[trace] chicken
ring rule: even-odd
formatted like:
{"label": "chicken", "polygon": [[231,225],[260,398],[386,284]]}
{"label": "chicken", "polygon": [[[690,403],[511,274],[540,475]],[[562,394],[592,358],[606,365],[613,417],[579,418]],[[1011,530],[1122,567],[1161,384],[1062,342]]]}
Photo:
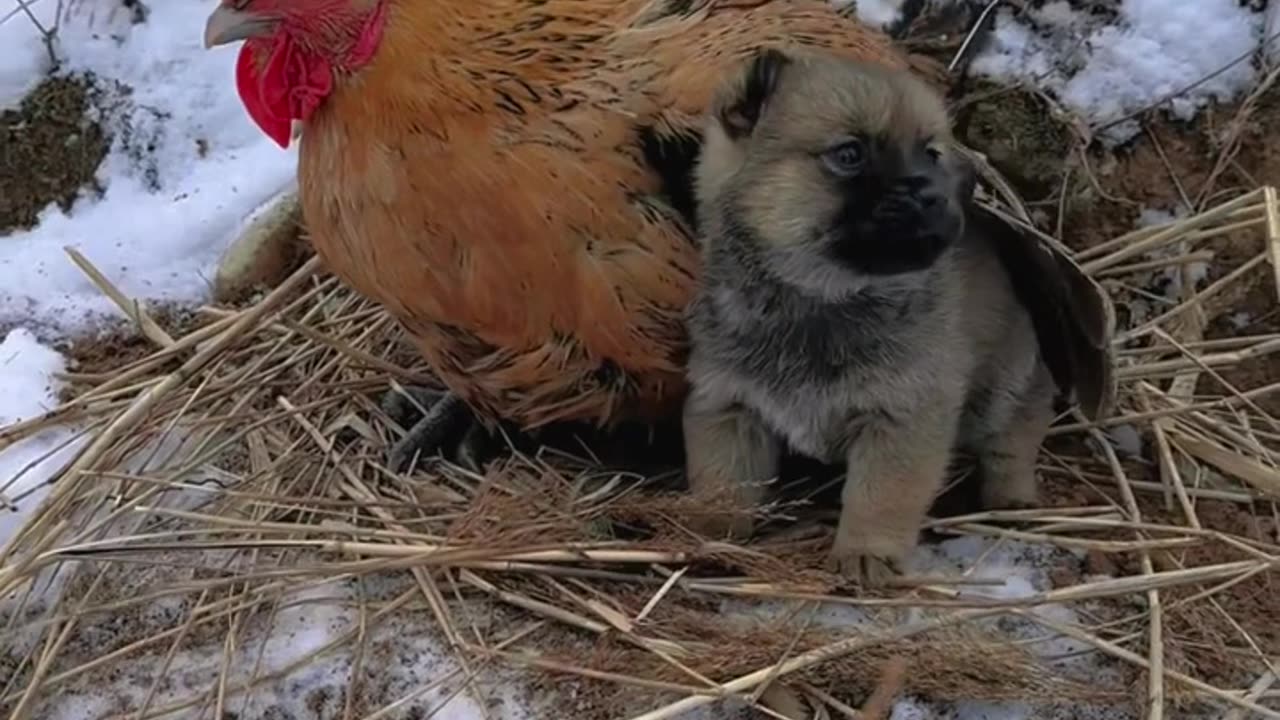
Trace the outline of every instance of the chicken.
{"label": "chicken", "polygon": [[724,71],[759,47],[820,46],[849,57],[901,67],[909,63],[883,36],[821,0],[224,0],[208,19],[204,42],[210,47],[243,40],[236,68],[237,89],[251,118],[276,142],[287,148],[294,122],[301,121],[298,192],[304,219],[315,249],[332,273],[396,317],[448,391],[391,452],[397,467],[419,450],[429,454],[464,421],[487,429],[504,420],[528,430],[561,420],[581,420],[605,427],[626,419],[651,420],[676,416],[685,392],[683,313],[698,274],[688,179],[703,111]]}

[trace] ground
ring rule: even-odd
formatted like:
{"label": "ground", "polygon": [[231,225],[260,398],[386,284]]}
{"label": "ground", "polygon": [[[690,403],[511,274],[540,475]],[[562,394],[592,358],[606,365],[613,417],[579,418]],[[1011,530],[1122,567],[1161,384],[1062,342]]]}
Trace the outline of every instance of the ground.
{"label": "ground", "polygon": [[101,193],[96,180],[96,172],[111,145],[102,125],[91,118],[94,81],[90,75],[51,77],[25,98],[18,110],[6,110],[0,113],[0,130],[7,151],[0,157],[0,232],[35,227],[41,212],[52,202],[56,202],[65,213],[83,190]]}
{"label": "ground", "polygon": [[[230,58],[195,54],[204,5],[98,1],[91,28],[66,21],[68,60],[3,111],[0,167],[0,330],[29,326],[36,334],[10,335],[0,360],[13,380],[3,392],[43,381],[33,407],[0,408],[0,494],[27,512],[49,489],[18,472],[68,438],[59,434],[7,449],[3,428],[79,395],[156,352],[130,325],[101,319],[118,312],[62,255],[62,244],[77,244],[128,297],[146,298],[151,317],[174,339],[215,320],[194,306],[207,300],[217,259],[250,215],[286,186],[292,158],[260,140],[230,93]],[[1089,116],[1102,125],[1184,85],[1177,71],[1195,80],[1255,39],[1236,31],[1252,11],[1231,0],[1182,1],[1162,25],[1157,0],[1033,2],[1029,35],[1005,17],[951,97],[960,138],[985,154],[1022,194],[1038,224],[1081,251],[1132,230],[1155,212],[1186,214],[1230,193],[1280,181],[1280,92],[1275,85],[1246,101],[1266,73],[1240,77],[1238,68],[1186,95],[1195,105],[1139,115],[1120,144],[1086,136]],[[153,692],[155,706],[192,701],[240,720],[363,717],[412,692],[396,717],[431,717],[451,696],[436,679],[463,676],[420,580],[405,572],[363,573],[364,580],[288,577],[304,587],[285,604],[254,604],[271,568],[325,567],[343,555],[276,549],[247,552],[155,551],[124,572],[75,574],[63,596],[93,602],[46,675],[62,694],[33,717],[98,718],[136,708]],[[195,408],[195,429],[244,415],[246,405],[255,422],[236,427],[248,438],[199,471],[206,490],[238,476],[241,495],[228,494],[222,518],[267,517],[274,523],[368,523],[348,513],[353,490],[341,482],[349,457],[299,456],[295,445],[315,441],[278,413],[277,396],[241,379],[242,372],[306,408],[382,386],[359,371],[346,371],[321,394],[311,383],[348,359],[326,346],[272,355],[281,375],[262,375],[240,356],[219,356],[233,382],[219,385],[221,367],[202,375],[219,405],[196,393],[168,398],[155,413],[176,422],[184,402]],[[616,717],[681,696],[581,678],[580,667],[672,683],[690,683],[687,671],[627,644],[627,632],[584,632],[537,630],[535,647],[564,667],[552,674],[520,672],[512,660],[491,683],[492,717]],[[1224,688],[1247,689],[1260,673],[1259,657],[1280,657],[1273,571],[1236,580],[1206,603],[1202,584],[1163,589],[1167,667]],[[663,576],[649,572],[640,586],[612,579],[477,572],[494,590],[479,592],[452,573],[443,601],[468,642],[490,647],[547,617],[512,598],[555,605],[591,622],[640,616]],[[1006,657],[979,637],[940,637],[920,645],[888,648],[927,663],[905,692],[931,696],[898,703],[893,718],[1044,718],[1018,705],[975,702],[1035,696],[1024,656]],[[997,539],[990,528],[927,548],[928,569],[999,578],[1004,584],[970,590],[1012,599],[1142,573],[1141,552],[1062,548]],[[633,633],[673,642],[697,671],[730,678],[789,654],[808,623],[731,627],[716,619],[727,613],[766,612],[677,587]],[[565,518],[524,508],[548,498],[517,494],[504,503],[427,510],[442,492],[481,492],[464,476],[444,485],[379,483],[372,488],[414,532],[484,544],[511,531],[514,547],[595,537],[599,522],[562,527]],[[1045,507],[1061,510],[1123,503],[1092,450],[1073,436],[1047,444]],[[1209,339],[1280,334],[1280,308],[1270,267],[1265,262],[1229,291],[1204,336]],[[824,535],[815,534],[759,548],[765,559],[697,558],[689,578],[749,574],[815,581]],[[29,652],[52,615],[39,598],[0,610],[11,651],[0,652],[0,707],[11,710],[34,673]],[[1140,594],[1087,600],[1057,615],[1143,654],[1148,615]],[[903,42],[946,65],[986,3],[931,3]],[[1270,548],[1280,542],[1271,502],[1198,499],[1194,511],[1204,527]],[[1159,272],[1109,279],[1123,331],[1162,309],[1173,277]],[[1224,385],[1256,389],[1280,377],[1280,353],[1270,353],[1199,377],[1196,396],[1221,397]],[[1246,561],[1252,555],[1228,542],[1151,552],[1157,573]],[[367,402],[336,412],[307,411],[323,436],[347,422],[343,452],[375,454],[379,432],[348,416],[370,417]],[[885,656],[873,653],[805,677],[819,686],[856,675],[864,686],[832,688],[846,704],[862,702]],[[1204,287],[1261,250],[1256,231],[1238,230],[1217,244],[1196,287]],[[362,632],[368,618],[406,596],[406,605],[361,635],[356,654],[335,654],[291,675],[284,670],[338,632]],[[1083,668],[1144,693],[1145,675],[1057,637],[1052,654],[1086,658]],[[1044,47],[1061,48],[1070,35],[1091,37],[1094,55],[1062,54],[1084,70],[1031,82]],[[1142,519],[1166,533],[1189,522],[1179,507],[1149,487],[1135,498]],[[216,697],[210,677],[234,684],[258,664],[278,673],[246,706]],[[1161,483],[1152,438],[1143,425],[1136,457],[1122,457],[1126,476],[1139,483]],[[627,532],[664,526],[679,508],[619,510],[610,519]],[[1152,82],[1119,82],[1116,68],[1140,68],[1132,47],[1167,49],[1164,67],[1141,66]],[[339,294],[310,308],[335,316],[315,326],[339,336],[349,300]],[[484,717],[478,702],[465,692],[444,708],[444,717]],[[1219,53],[1208,58],[1187,51],[1179,26],[1190,26]],[[1131,526],[1079,534],[1099,543],[1133,541]],[[173,532],[203,525],[156,515],[141,530]],[[1241,486],[1202,478],[1205,465],[1187,462],[1198,492]],[[978,643],[964,664],[926,665],[964,643]],[[144,643],[128,662],[86,669],[87,662]],[[1027,643],[1028,622],[1005,619],[991,627]],[[250,307],[263,297],[260,291],[224,300],[224,310]],[[279,328],[255,330],[254,343],[269,349],[282,336]],[[1107,44],[1118,16],[1133,29],[1123,42]],[[1168,714],[1203,709],[1173,692]],[[191,91],[166,103],[164,77]],[[838,612],[827,631],[838,635],[856,623]],[[138,49],[139,67],[102,60]],[[270,474],[289,461],[308,470],[286,478]],[[1186,15],[1195,4],[1217,14],[1199,24]],[[1272,393],[1256,403],[1275,417],[1280,397]],[[902,2],[865,3],[894,18]],[[17,520],[0,524],[0,549],[16,530]],[[158,594],[156,603],[135,602],[143,588]],[[820,645],[827,635],[804,635],[803,647]],[[1068,20],[1063,8],[1097,10]],[[699,647],[709,632],[721,646]],[[412,364],[402,347],[392,361]],[[1102,88],[1090,95],[1082,75]],[[181,359],[156,366],[170,373]]]}

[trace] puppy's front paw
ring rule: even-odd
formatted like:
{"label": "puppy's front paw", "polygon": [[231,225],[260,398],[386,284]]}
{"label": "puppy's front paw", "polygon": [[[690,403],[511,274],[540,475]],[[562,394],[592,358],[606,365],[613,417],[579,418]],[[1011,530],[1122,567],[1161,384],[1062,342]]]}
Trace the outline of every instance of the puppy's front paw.
{"label": "puppy's front paw", "polygon": [[1015,510],[1030,509],[1040,507],[1038,487],[1034,479],[1029,480],[1021,479],[1014,481],[1006,479],[1001,481],[993,480],[985,482],[982,487],[982,502],[985,510]]}
{"label": "puppy's front paw", "polygon": [[879,543],[880,547],[873,550],[868,544],[846,536],[839,535],[832,547],[827,558],[827,567],[829,571],[838,574],[847,580],[865,587],[877,587],[885,585],[894,577],[901,575],[905,557],[910,551],[910,547],[902,547],[889,550]]}

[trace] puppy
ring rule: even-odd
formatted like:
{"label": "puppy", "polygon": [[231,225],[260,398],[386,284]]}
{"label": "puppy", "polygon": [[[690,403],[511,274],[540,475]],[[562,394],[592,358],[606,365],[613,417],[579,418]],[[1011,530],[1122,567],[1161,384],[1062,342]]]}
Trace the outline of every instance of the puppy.
{"label": "puppy", "polygon": [[[693,493],[728,504],[726,516],[699,529],[740,538],[751,531],[750,509],[763,499],[762,483],[774,477],[785,442],[795,451],[829,463],[848,463],[841,512],[828,564],[849,579],[876,585],[901,569],[957,446],[976,454],[983,477],[982,498],[987,508],[1021,507],[1036,503],[1035,458],[1054,415],[1055,375],[1042,358],[1038,334],[1061,342],[1065,312],[1047,288],[1064,288],[1060,265],[1027,255],[1027,241],[985,215],[971,223],[974,171],[955,148],[942,98],[909,74],[826,56],[767,50],[754,55],[744,73],[723,87],[710,114],[694,179],[704,272],[688,314],[691,390],[682,413],[688,478]],[[1032,321],[1037,308],[1046,319]]]}

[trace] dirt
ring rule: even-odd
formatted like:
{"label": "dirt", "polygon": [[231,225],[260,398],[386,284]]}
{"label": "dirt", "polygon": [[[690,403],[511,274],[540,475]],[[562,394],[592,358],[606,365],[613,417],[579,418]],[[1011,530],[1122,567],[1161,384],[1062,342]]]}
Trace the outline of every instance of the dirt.
{"label": "dirt", "polygon": [[[132,324],[121,322],[75,338],[63,349],[68,361],[68,370],[84,380],[67,383],[63,388],[61,400],[67,401],[95,385],[114,372],[156,352],[159,348],[155,343],[138,333]],[[208,323],[209,318],[184,307],[170,304],[157,304],[146,308],[152,319],[173,338],[177,339]]]}
{"label": "dirt", "polygon": [[83,190],[102,193],[94,175],[110,148],[110,137],[99,123],[92,118],[96,81],[91,74],[48,77],[16,109],[0,112],[0,144],[6,149],[0,155],[0,233],[34,227],[41,211],[51,203],[56,203],[66,212]]}
{"label": "dirt", "polygon": [[[1280,655],[1280,605],[1274,601],[1279,589],[1275,573],[1261,573],[1213,594],[1217,607],[1203,599],[1183,603],[1216,583],[1169,588],[1159,594],[1166,613],[1164,621],[1167,667],[1222,687],[1248,687],[1263,666],[1258,651],[1270,659]],[[1269,508],[1222,501],[1197,501],[1196,514],[1205,528],[1265,543],[1277,543],[1277,522]],[[1055,587],[1074,586],[1092,575],[1123,577],[1143,574],[1139,553],[1103,553],[1093,550],[1080,561],[1053,568],[1050,574]],[[1186,550],[1152,552],[1154,570],[1162,573],[1256,558],[1220,542],[1208,542]],[[1143,492],[1136,497],[1144,521],[1169,526],[1185,526],[1187,522],[1180,509],[1166,509],[1162,496]],[[1132,606],[1130,598],[1115,598],[1095,604],[1094,608],[1110,620],[1135,617],[1146,609]],[[1077,504],[1113,503],[1121,507],[1118,491],[1100,484]],[[1045,481],[1048,496],[1065,497],[1067,484],[1083,489],[1081,484],[1055,478]],[[1097,539],[1133,540],[1133,533],[1126,530],[1090,534]],[[1142,466],[1132,465],[1125,469],[1134,478],[1158,480],[1153,470],[1144,478]]]}
{"label": "dirt", "polygon": [[[1252,117],[1243,124],[1242,140],[1243,148],[1227,175],[1230,181],[1250,187],[1265,184],[1280,186],[1280,149],[1273,140],[1280,135],[1280,85],[1263,95]],[[1211,326],[1206,334],[1210,337],[1221,337],[1234,335],[1272,333],[1280,330],[1280,305],[1271,266],[1265,263],[1251,275],[1247,291],[1235,306],[1246,320],[1239,326],[1221,322]],[[1240,387],[1257,387],[1280,379],[1280,353],[1245,362],[1223,373],[1226,380]],[[1259,405],[1274,416],[1280,415],[1280,396],[1273,395],[1257,401]],[[1255,254],[1263,249],[1255,236],[1237,251],[1246,257]]]}
{"label": "dirt", "polygon": [[[1172,668],[1205,680],[1221,687],[1247,687],[1256,679],[1260,665],[1259,651],[1269,658],[1280,656],[1280,605],[1275,599],[1280,590],[1275,573],[1261,573],[1214,594],[1217,606],[1203,601],[1180,606],[1178,602],[1200,591],[1196,588],[1175,588],[1162,593],[1162,601],[1170,608],[1166,613],[1166,633],[1169,647],[1177,650]],[[1276,543],[1276,521],[1266,509],[1225,502],[1202,502],[1197,504],[1197,514],[1204,526],[1237,536],[1270,543]],[[1212,543],[1174,554],[1163,562],[1170,570],[1186,567],[1199,567],[1254,558],[1219,543]],[[1149,514],[1157,522],[1181,522],[1164,511],[1153,511]]]}

